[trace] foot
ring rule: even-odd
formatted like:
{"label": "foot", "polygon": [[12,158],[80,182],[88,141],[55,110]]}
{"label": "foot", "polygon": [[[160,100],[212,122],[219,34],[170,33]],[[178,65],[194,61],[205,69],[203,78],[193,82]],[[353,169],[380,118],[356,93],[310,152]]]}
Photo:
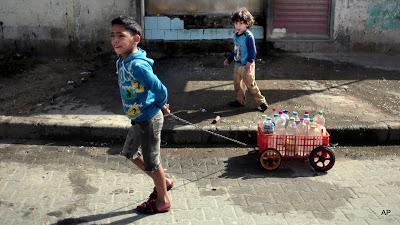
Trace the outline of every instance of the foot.
{"label": "foot", "polygon": [[[154,186],[153,191],[149,196],[149,197],[148,201],[157,199],[157,195],[156,186],[155,188]],[[173,184],[174,185],[172,180],[168,179],[166,179],[166,183],[167,191],[171,190],[173,188]]]}
{"label": "foot", "polygon": [[243,107],[245,106],[238,101],[236,99],[235,101],[229,102],[229,106],[234,107]]}
{"label": "foot", "polygon": [[263,103],[257,107],[257,111],[263,112],[267,110],[268,109],[268,105],[265,103]]}
{"label": "foot", "polygon": [[136,211],[139,213],[144,214],[149,214],[164,213],[170,211],[170,204],[162,206],[157,206],[157,204],[156,200],[149,200],[151,201],[147,201],[136,207]]}

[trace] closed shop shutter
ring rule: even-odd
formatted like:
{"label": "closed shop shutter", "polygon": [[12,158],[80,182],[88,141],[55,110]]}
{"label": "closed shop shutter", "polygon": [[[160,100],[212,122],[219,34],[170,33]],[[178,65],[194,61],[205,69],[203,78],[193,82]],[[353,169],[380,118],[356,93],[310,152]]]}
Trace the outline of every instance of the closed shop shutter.
{"label": "closed shop shutter", "polygon": [[269,11],[268,20],[269,29],[268,38],[273,39],[325,39],[330,37],[330,15],[332,4],[331,0],[273,0],[269,2]]}

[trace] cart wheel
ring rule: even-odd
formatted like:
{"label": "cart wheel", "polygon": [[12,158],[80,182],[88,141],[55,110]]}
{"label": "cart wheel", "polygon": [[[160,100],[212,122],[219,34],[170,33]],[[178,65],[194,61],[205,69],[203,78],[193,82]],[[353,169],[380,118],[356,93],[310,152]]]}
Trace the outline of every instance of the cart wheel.
{"label": "cart wheel", "polygon": [[309,160],[310,164],[315,170],[319,172],[323,172],[327,171],[332,168],[335,162],[335,156],[332,150],[327,147],[321,146],[320,146],[311,151],[311,152],[309,156]]}
{"label": "cart wheel", "polygon": [[260,162],[263,168],[269,171],[272,171],[277,169],[280,167],[282,159],[281,155],[278,150],[272,149],[267,149],[261,154],[260,158]]}

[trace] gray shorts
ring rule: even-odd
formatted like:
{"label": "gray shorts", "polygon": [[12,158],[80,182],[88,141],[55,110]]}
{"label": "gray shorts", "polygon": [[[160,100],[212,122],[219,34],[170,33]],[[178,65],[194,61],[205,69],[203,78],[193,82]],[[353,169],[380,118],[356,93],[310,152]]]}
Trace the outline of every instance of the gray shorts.
{"label": "gray shorts", "polygon": [[158,113],[148,121],[131,123],[133,124],[129,129],[123,148],[120,154],[124,156],[129,159],[134,159],[142,155],[143,155],[145,170],[149,172],[155,171],[158,169],[160,162],[160,152],[161,132],[164,120],[162,112],[161,111]]}

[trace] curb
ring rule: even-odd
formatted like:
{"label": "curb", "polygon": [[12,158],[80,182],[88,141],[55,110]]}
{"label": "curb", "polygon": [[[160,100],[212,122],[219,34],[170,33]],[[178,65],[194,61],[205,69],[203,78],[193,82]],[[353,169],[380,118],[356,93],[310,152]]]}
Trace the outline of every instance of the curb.
{"label": "curb", "polygon": [[[0,116],[0,138],[19,139],[46,139],[64,141],[87,141],[91,142],[96,141],[103,142],[122,143],[125,139],[129,125],[123,126],[120,124],[115,124],[107,126],[103,124],[94,124],[86,121],[63,123],[50,122],[42,119],[39,121],[24,119],[26,120],[16,119],[14,117]],[[389,121],[387,122],[379,122],[372,125],[355,125],[347,127],[338,127],[329,129],[331,144],[348,145],[375,145],[400,144],[400,121]],[[222,138],[208,133],[188,125],[176,127],[165,126],[162,132],[162,139],[164,143],[178,145],[200,145],[205,146],[211,144],[222,144],[232,146],[242,146]],[[257,143],[257,135],[256,126],[254,129],[244,126],[240,127],[227,127],[221,128],[217,131],[208,127],[204,128],[225,136],[248,144],[248,147],[254,147]]]}

